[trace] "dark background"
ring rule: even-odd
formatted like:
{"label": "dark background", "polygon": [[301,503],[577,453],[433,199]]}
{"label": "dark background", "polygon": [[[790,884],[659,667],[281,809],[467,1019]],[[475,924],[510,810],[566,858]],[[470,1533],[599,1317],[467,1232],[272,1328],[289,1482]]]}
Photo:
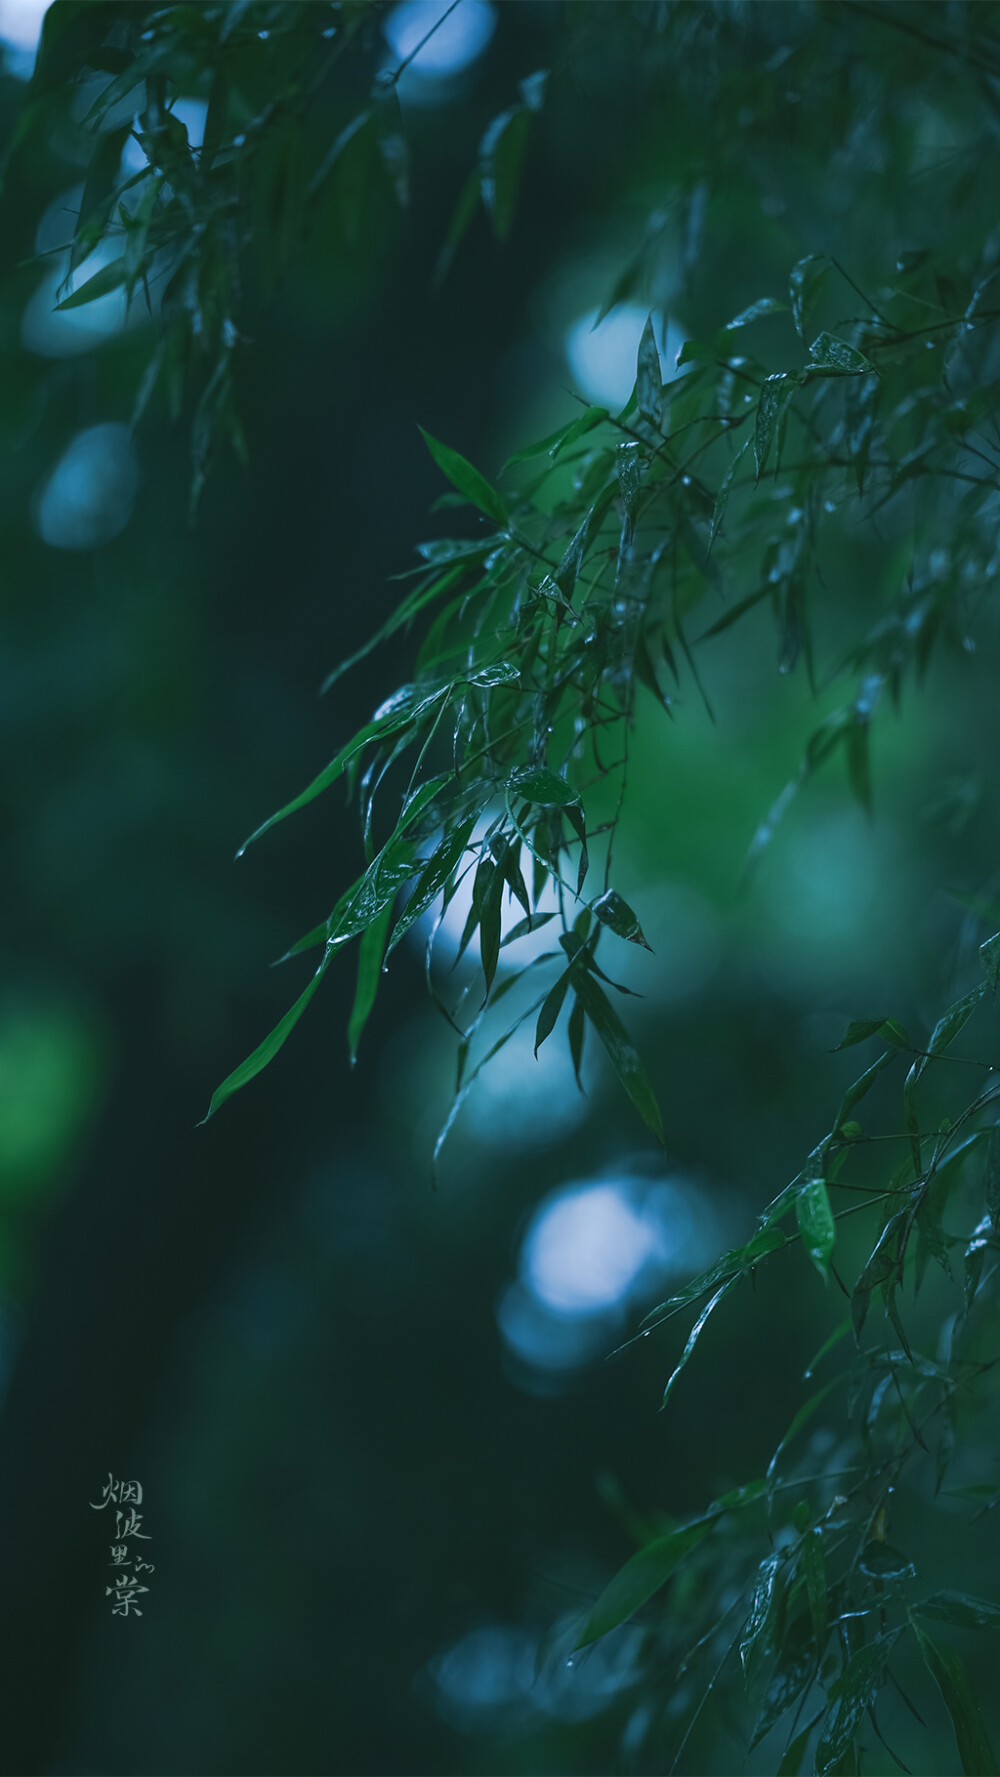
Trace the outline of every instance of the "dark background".
{"label": "dark background", "polygon": [[[204,1127],[211,1091],[286,1009],[306,975],[267,966],[329,909],[361,857],[354,813],[335,791],[233,864],[237,844],[305,781],[408,671],[405,639],[374,654],[320,702],[320,680],[381,621],[416,540],[459,522],[426,514],[442,487],[416,422],[494,472],[510,442],[565,418],[569,375],[542,319],[547,279],[594,302],[603,265],[634,240],[652,190],[687,182],[700,143],[684,133],[684,69],[641,103],[610,54],[561,95],[532,149],[514,237],[500,248],[480,217],[439,294],[429,288],[436,255],[482,127],[559,44],[556,8],[506,0],[489,53],[444,102],[413,113],[418,169],[410,212],[374,221],[348,264],[314,234],[271,304],[250,309],[239,384],[252,460],[221,463],[189,528],[187,432],[155,410],[136,437],[143,484],[122,534],[94,550],[51,548],[38,533],[38,491],[75,432],[128,416],[149,337],[140,328],[61,359],[21,343],[38,218],[80,172],[51,138],[13,161],[4,196],[0,395],[4,870],[0,882],[0,1265],[5,1396],[0,1424],[2,1768],[15,1773],[609,1771],[630,1706],[609,1683],[604,1710],[570,1700],[533,1712],[442,1702],[433,1662],[473,1630],[507,1626],[531,1638],[593,1596],[630,1546],[615,1499],[678,1514],[759,1472],[797,1402],[803,1364],[833,1322],[801,1265],[759,1278],[661,1419],[655,1411],[677,1339],[671,1335],[543,1387],[509,1362],[495,1319],[527,1213],[558,1185],[626,1171],[685,1180],[716,1225],[741,1233],[828,1125],[832,1047],[846,1016],[934,1009],[941,982],[931,943],[962,944],[962,909],[945,891],[989,874],[989,846],[962,810],[993,806],[975,762],[996,747],[996,707],[957,667],[941,668],[930,713],[906,710],[877,752],[880,815],[873,829],[831,775],[750,889],[738,889],[745,846],[814,721],[807,687],[757,670],[771,641],[755,631],[710,657],[721,722],[714,730],[689,689],[672,729],[644,712],[622,865],[648,931],[659,915],[667,961],[678,885],[698,904],[717,959],[687,992],[651,992],[637,1019],[668,1122],[668,1156],[658,1159],[613,1081],[597,1069],[584,1120],[515,1142],[468,1106],[433,1192],[425,1093],[447,1108],[451,1039],[426,1006],[418,952],[398,951],[352,1074],[344,1035],[354,976],[345,958],[274,1065]],[[822,205],[861,252],[878,221],[826,187],[819,157],[783,164],[778,120],[767,165],[786,211],[740,221],[741,193],[720,193],[714,248],[678,313],[692,333],[787,279],[798,206]],[[104,1595],[109,1517],[89,1510],[109,1472],[141,1480],[154,1572],[142,1620],[113,1618]],[[13,73],[0,77],[0,121],[9,136],[25,90]],[[893,47],[900,90],[925,78],[919,47]],[[962,738],[948,714],[977,697]]]}

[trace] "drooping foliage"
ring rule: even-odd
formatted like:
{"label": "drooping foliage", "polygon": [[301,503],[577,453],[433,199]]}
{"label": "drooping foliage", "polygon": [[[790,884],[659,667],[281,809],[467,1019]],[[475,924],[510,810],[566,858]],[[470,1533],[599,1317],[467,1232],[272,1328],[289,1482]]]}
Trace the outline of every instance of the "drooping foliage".
{"label": "drooping foliage", "polygon": [[[359,803],[366,867],[287,956],[311,953],[314,969],[283,1019],[214,1094],[210,1115],[271,1061],[346,948],[358,949],[350,1050],[355,1055],[387,960],[414,926],[426,931],[427,987],[458,1036],[455,1096],[441,1142],[484,1066],[526,1021],[536,1042],[566,1040],[579,1079],[585,1044],[598,1044],[654,1139],[669,1142],[669,1106],[617,1007],[614,947],[647,942],[614,863],[614,837],[627,794],[630,735],[641,699],[682,721],[684,696],[706,698],[713,637],[771,620],[775,669],[809,675],[818,715],[800,765],[752,838],[751,868],[813,774],[838,759],[862,808],[873,809],[870,733],[919,687],[940,652],[971,653],[1000,566],[1000,234],[995,221],[1000,39],[993,5],[661,5],[567,6],[553,30],[552,73],[526,68],[508,107],[485,128],[437,265],[445,277],[480,204],[507,240],[533,130],[556,129],[606,58],[634,81],[647,206],[606,304],[648,303],[631,398],[618,411],[580,400],[574,417],[488,477],[453,445],[423,433],[458,534],[421,542],[401,600],[361,653],[403,630],[413,640],[411,676],[250,839],[249,844],[344,779]],[[928,1032],[904,1030],[889,1008],[860,1006],[840,1048],[871,1046],[869,1063],[843,1094],[831,1086],[831,1123],[743,1243],[654,1310],[641,1333],[683,1320],[662,1398],[686,1386],[702,1329],[761,1268],[809,1263],[827,1286],[832,1327],[770,1466],[683,1523],[662,1522],[580,1619],[581,1649],[642,1611],[638,1677],[650,1700],[645,1729],[680,1765],[705,1705],[724,1693],[752,1749],[774,1731],[781,1772],[858,1770],[918,1658],[941,1694],[964,1772],[997,1768],[954,1631],[997,1627],[1000,1606],[961,1586],[928,1590],[917,1545],[896,1543],[901,1498],[985,1514],[1000,1500],[995,1474],[982,1471],[995,1363],[1000,1187],[994,1063],[1000,940],[984,924],[979,964]],[[220,442],[245,449],[237,386],[244,289],[284,275],[317,222],[342,230],[345,253],[408,192],[408,154],[396,72],[375,77],[379,6],[276,3],[134,8],[109,27],[101,9],[56,0],[24,122],[30,133],[76,81],[105,77],[82,117],[93,147],[68,267],[72,277],[101,240],[122,251],[62,299],[76,305],[123,286],[135,302],[155,293],[161,328],[137,398],[137,416],[162,386],[176,411],[191,407],[194,500]],[[748,280],[730,311],[711,288],[712,253],[748,209],[781,241],[786,275],[769,289]],[[479,950],[479,974],[457,999],[436,960],[436,931],[463,883],[472,887],[458,954]],[[209,101],[203,145],[193,151],[171,104],[196,89]],[[802,1470],[798,1434],[826,1419],[837,1432],[820,1472]],[[309,106],[330,82],[344,117],[328,141],[309,130]],[[543,928],[553,941],[517,969],[498,970],[499,954]],[[675,362],[666,357],[667,302],[690,320]],[[507,1023],[503,1001],[524,977],[538,986]],[[147,164],[122,178],[121,151],[133,132]],[[328,693],[359,656],[330,671]]]}

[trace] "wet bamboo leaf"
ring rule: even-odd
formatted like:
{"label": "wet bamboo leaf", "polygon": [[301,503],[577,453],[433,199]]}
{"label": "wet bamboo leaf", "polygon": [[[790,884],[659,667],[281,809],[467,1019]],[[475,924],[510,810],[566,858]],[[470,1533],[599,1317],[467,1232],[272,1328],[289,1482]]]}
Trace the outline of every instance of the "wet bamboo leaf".
{"label": "wet bamboo leaf", "polygon": [[244,1062],[239,1065],[222,1083],[214,1093],[204,1122],[208,1121],[231,1096],[257,1076],[273,1059],[302,1015],[318,987],[329,963],[331,952],[325,951],[322,961],[305,989],[286,1014]]}
{"label": "wet bamboo leaf", "polygon": [[738,1277],[729,1277],[717,1289],[695,1322],[678,1362],[666,1383],[661,1403],[661,1409],[665,1407],[681,1374],[689,1361],[704,1328],[715,1309],[738,1281]]}
{"label": "wet bamboo leaf", "polygon": [[814,1681],[816,1666],[816,1653],[809,1638],[805,1636],[798,1645],[785,1646],[768,1685],[756,1722],[750,1744],[751,1750],[769,1733],[790,1707],[801,1699]]}
{"label": "wet bamboo leaf", "polygon": [[839,1676],[829,1687],[829,1701],[816,1752],[816,1772],[821,1774],[833,1771],[853,1743],[868,1709],[874,1702],[884,1678],[885,1670],[901,1631],[895,1628],[853,1653]]}
{"label": "wet bamboo leaf", "polygon": [[511,793],[541,807],[567,809],[579,803],[579,797],[564,780],[546,768],[533,766],[518,769],[508,777],[508,787]]}
{"label": "wet bamboo leaf", "polygon": [[492,220],[495,234],[499,240],[505,240],[510,231],[516,211],[521,172],[531,127],[531,113],[527,106],[517,106],[505,112],[495,119],[482,138],[479,149],[480,189],[484,205]]}
{"label": "wet bamboo leaf", "polygon": [[791,1740],[778,1766],[777,1777],[799,1777],[808,1742],[820,1718],[818,1715]]}
{"label": "wet bamboo leaf", "polygon": [[475,822],[473,817],[463,822],[443,839],[417,880],[414,890],[396,924],[386,954],[386,959],[417,921],[426,914],[445,888],[459,864],[470,839]]}
{"label": "wet bamboo leaf", "polygon": [[770,1633],[776,1613],[782,1564],[781,1554],[771,1554],[761,1563],[754,1585],[750,1609],[739,1647],[741,1663],[746,1677],[750,1680],[770,1650]]}
{"label": "wet bamboo leaf", "polygon": [[521,937],[542,928],[558,915],[553,911],[538,912],[534,911],[506,932],[502,940],[501,948],[505,947],[518,941]]}
{"label": "wet bamboo leaf", "polygon": [[577,997],[602,1043],[623,1086],[644,1121],[662,1144],[664,1139],[661,1116],[654,1092],[645,1069],[632,1042],[599,984],[589,972],[581,969],[576,973],[575,986]]}
{"label": "wet bamboo leaf", "polygon": [[932,1595],[911,1607],[911,1615],[932,1620],[937,1620],[965,1628],[1000,1628],[1000,1605],[955,1591],[943,1590]]}
{"label": "wet bamboo leaf", "polygon": [[852,1322],[856,1338],[860,1337],[866,1317],[871,1294],[874,1288],[887,1282],[897,1271],[899,1262],[895,1243],[906,1219],[907,1212],[902,1210],[895,1213],[886,1224],[854,1288],[851,1301]]}
{"label": "wet bamboo leaf", "polygon": [[635,518],[640,487],[640,445],[635,442],[618,444],[616,451],[616,469],[623,510],[622,531],[622,548],[628,547],[633,542]]}
{"label": "wet bamboo leaf", "polygon": [[584,1008],[575,998],[568,1026],[568,1036],[572,1063],[578,1089],[583,1093],[582,1066],[585,1039],[586,1023]]}
{"label": "wet bamboo leaf", "polygon": [[481,958],[487,991],[491,988],[495,974],[499,954],[501,934],[502,899],[504,879],[501,869],[495,869],[490,877],[482,902],[479,921]]}
{"label": "wet bamboo leaf", "polygon": [[587,1646],[629,1618],[663,1586],[683,1559],[704,1540],[722,1514],[716,1512],[652,1541],[634,1555],[607,1586],[595,1605],[576,1645],[580,1648]]}
{"label": "wet bamboo leaf", "polygon": [[908,1046],[908,1039],[902,1026],[895,1019],[852,1020],[844,1037],[836,1047],[837,1051],[869,1039],[872,1035],[879,1035],[882,1039],[903,1047]]}
{"label": "wet bamboo leaf", "polygon": [[571,981],[571,970],[565,970],[547,996],[540,1009],[535,1033],[534,1052],[536,1057],[540,1047],[554,1028],[566,996]]}
{"label": "wet bamboo leaf", "polygon": [[951,1719],[964,1777],[996,1777],[997,1767],[994,1753],[975,1696],[967,1669],[957,1652],[936,1642],[915,1622],[914,1629],[923,1659],[940,1692]]}
{"label": "wet bamboo leaf", "polygon": [[1000,933],[997,933],[980,945],[980,955],[987,982],[991,992],[995,995],[1000,984]]}
{"label": "wet bamboo leaf", "polygon": [[859,1558],[859,1568],[866,1575],[883,1583],[898,1582],[915,1577],[916,1570],[912,1561],[903,1553],[887,1542],[873,1538],[865,1546]]}
{"label": "wet bamboo leaf", "polygon": [[125,254],[103,266],[73,292],[55,305],[57,313],[81,307],[120,288],[125,284],[128,270]]}
{"label": "wet bamboo leaf", "polygon": [[348,1042],[351,1067],[355,1066],[360,1039],[376,999],[388,929],[392,913],[392,902],[383,907],[381,914],[362,932],[359,950],[357,987],[348,1026]]}
{"label": "wet bamboo leaf", "polygon": [[797,262],[790,273],[790,290],[794,323],[800,338],[805,344],[808,321],[823,282],[830,268],[830,263],[825,255],[810,254]]}
{"label": "wet bamboo leaf", "polygon": [[[415,687],[408,687],[386,703],[301,793],[265,821],[242,845],[236,855],[240,856],[272,827],[309,803],[331,786],[372,740],[385,738],[410,726],[414,727],[449,694],[450,687],[442,686],[422,696]],[[443,777],[436,780],[439,788],[449,780]]]}
{"label": "wet bamboo leaf", "polygon": [[824,1280],[828,1280],[830,1259],[836,1238],[836,1228],[825,1180],[820,1171],[804,1179],[796,1200],[796,1215],[804,1249]]}
{"label": "wet bamboo leaf", "polygon": [[508,526],[508,516],[504,502],[481,474],[457,451],[433,438],[424,428],[418,427],[431,456],[453,486],[473,504],[504,529]]}
{"label": "wet bamboo leaf", "polygon": [[800,380],[795,374],[779,372],[768,376],[763,385],[757,408],[754,437],[754,449],[756,468],[756,478],[758,482],[765,469],[776,433]]}
{"label": "wet bamboo leaf", "polygon": [[829,375],[856,375],[866,373],[877,373],[875,365],[860,352],[846,342],[827,332],[821,332],[809,347],[810,357],[809,371],[815,374],[816,370]]}
{"label": "wet bamboo leaf", "polygon": [[811,1418],[822,1403],[836,1387],[840,1386],[844,1380],[843,1375],[836,1375],[800,1406],[779,1442],[769,1464],[766,1477],[769,1484],[777,1473],[779,1461],[784,1452]]}
{"label": "wet bamboo leaf", "polygon": [[[750,445],[751,439],[747,438],[734,457],[720,485],[715,498],[708,550],[711,551],[718,533],[722,525],[738,467]],[[749,600],[743,600],[737,609],[745,609],[760,596],[764,596],[763,592],[751,596]],[[713,629],[706,633],[714,633]],[[734,620],[730,614],[730,621]]]}
{"label": "wet bamboo leaf", "polygon": [[964,1259],[965,1281],[965,1300],[967,1308],[971,1307],[979,1287],[986,1252],[994,1240],[992,1217],[987,1213],[978,1223],[967,1246]]}
{"label": "wet bamboo leaf", "polygon": [[1000,1126],[994,1125],[989,1133],[985,1173],[985,1200],[992,1224],[994,1235],[1000,1235]]}
{"label": "wet bamboo leaf", "polygon": [[800,1561],[805,1582],[811,1622],[817,1650],[821,1653],[825,1645],[828,1627],[828,1588],[822,1530],[817,1526],[806,1532],[801,1546]]}
{"label": "wet bamboo leaf", "polygon": [[639,414],[659,429],[662,417],[662,382],[660,362],[653,329],[652,315],[648,315],[640,341],[637,358],[636,387]]}
{"label": "wet bamboo leaf", "polygon": [[643,934],[639,921],[628,903],[614,890],[609,890],[592,904],[592,911],[597,918],[623,939],[638,944],[650,951],[651,949]]}

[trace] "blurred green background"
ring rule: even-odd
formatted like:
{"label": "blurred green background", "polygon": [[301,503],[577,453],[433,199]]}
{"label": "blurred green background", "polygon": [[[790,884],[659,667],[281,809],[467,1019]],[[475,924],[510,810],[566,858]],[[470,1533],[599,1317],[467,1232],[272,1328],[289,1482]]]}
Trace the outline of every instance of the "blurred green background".
{"label": "blurred green background", "polygon": [[[317,229],[271,302],[251,310],[240,384],[251,463],[221,463],[189,528],[187,431],[155,411],[132,438],[128,422],[152,324],[114,304],[53,316],[54,276],[30,256],[60,243],[83,177],[72,133],[52,130],[11,162],[4,197],[0,396],[4,869],[0,881],[0,1597],[3,1601],[4,1769],[53,1772],[595,1772],[645,1768],[625,1630],[573,1668],[547,1631],[582,1608],[628,1551],[629,1510],[681,1513],[760,1472],[800,1396],[801,1369],[838,1312],[794,1265],[728,1312],[663,1418],[655,1412],[676,1341],[672,1332],[607,1359],[660,1289],[736,1237],[801,1164],[850,1069],[828,1055],[852,1015],[932,1019],[982,928],[960,899],[986,895],[996,866],[996,637],[981,625],[977,659],[936,664],[927,693],[876,730],[874,820],[868,821],[833,768],[808,787],[749,882],[741,874],[752,832],[797,765],[818,711],[803,674],[778,675],[768,622],[748,620],[698,653],[715,724],[687,682],[670,721],[645,701],[616,869],[656,954],[629,961],[636,1028],[666,1115],[668,1156],[658,1155],[597,1057],[578,1096],[561,1050],[510,1046],[468,1101],[432,1191],[429,1153],[449,1100],[454,1038],[426,1002],[418,947],[397,951],[353,1074],[344,1035],[354,976],[345,958],[274,1065],[206,1128],[210,1092],[283,1012],[306,976],[268,965],[326,912],[361,857],[354,813],[330,795],[234,864],[234,850],[408,674],[405,639],[377,652],[319,701],[324,674],[378,626],[417,541],[455,524],[427,513],[442,488],[416,422],[494,473],[509,450],[567,419],[572,395],[623,402],[651,304],[673,351],[761,294],[782,293],[797,255],[831,239],[862,268],[934,234],[934,171],[914,187],[914,156],[957,139],[955,93],[933,85],[921,43],[895,40],[842,97],[841,163],[802,125],[837,8],[752,8],[774,75],[747,87],[746,170],[707,194],[709,248],[693,261],[668,228],[662,270],[593,330],[593,317],[652,206],[689,195],[720,119],[700,116],[681,66],[660,90],[635,90],[636,43],[596,5],[594,53],[537,136],[512,241],[499,248],[480,218],[438,294],[430,273],[483,125],[558,48],[562,9],[543,0],[462,0],[453,32],[411,70],[401,94],[419,168],[407,215],[368,217],[349,258]],[[154,1574],[141,1621],[110,1615],[105,1518],[89,1510],[109,1472],[141,1480]],[[0,128],[9,140],[21,109],[40,7],[8,5],[1,14]],[[845,587],[844,632],[904,538],[887,535],[878,558],[847,538],[834,565]],[[427,25],[424,2],[372,9],[371,61],[403,56]]]}

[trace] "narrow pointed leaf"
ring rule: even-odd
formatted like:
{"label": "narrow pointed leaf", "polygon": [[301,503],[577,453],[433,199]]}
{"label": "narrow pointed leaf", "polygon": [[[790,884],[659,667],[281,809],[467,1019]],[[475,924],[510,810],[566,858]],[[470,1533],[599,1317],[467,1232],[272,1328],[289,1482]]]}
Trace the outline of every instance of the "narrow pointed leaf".
{"label": "narrow pointed leaf", "polygon": [[911,1614],[923,1618],[941,1621],[964,1628],[1000,1628],[1000,1605],[989,1601],[955,1591],[944,1590],[934,1594],[911,1608]]}
{"label": "narrow pointed leaf", "polygon": [[576,994],[611,1060],[621,1082],[640,1115],[662,1144],[664,1140],[661,1116],[654,1092],[645,1069],[632,1042],[599,984],[588,971],[580,969],[575,980]]}
{"label": "narrow pointed leaf", "polygon": [[508,514],[503,500],[484,477],[458,452],[437,440],[420,427],[421,435],[432,457],[453,486],[473,504],[504,529],[508,523]]}
{"label": "narrow pointed leaf", "polygon": [[790,373],[775,373],[765,378],[757,408],[754,437],[754,447],[757,482],[763,473],[767,463],[775,436],[798,384],[798,378]]}
{"label": "narrow pointed leaf", "polygon": [[609,890],[592,904],[592,910],[596,917],[620,937],[650,950],[650,946],[644,936],[637,917],[626,901],[615,890]]}
{"label": "narrow pointed leaf", "polygon": [[815,1173],[804,1180],[796,1200],[796,1215],[804,1249],[824,1280],[828,1280],[830,1259],[836,1238],[836,1226],[823,1173]]}
{"label": "narrow pointed leaf", "polygon": [[348,1042],[351,1067],[355,1065],[361,1036],[376,999],[382,967],[383,955],[392,909],[391,901],[383,908],[382,913],[362,932],[359,950],[357,987],[348,1026]]}
{"label": "narrow pointed leaf", "polygon": [[331,953],[327,951],[312,978],[303,992],[274,1028],[248,1057],[222,1082],[213,1095],[205,1121],[214,1115],[226,1100],[248,1083],[265,1068],[277,1053],[302,1015],[317,989],[329,963]]}
{"label": "narrow pointed leaf", "polygon": [[914,1629],[923,1659],[940,1692],[952,1722],[964,1777],[996,1777],[997,1767],[995,1756],[975,1696],[967,1668],[957,1652],[937,1642],[914,1622]]}
{"label": "narrow pointed leaf", "polygon": [[637,358],[636,390],[639,414],[659,429],[662,416],[662,382],[660,362],[655,341],[652,318],[648,315],[640,341]]}
{"label": "narrow pointed leaf", "polygon": [[714,1513],[652,1541],[634,1555],[611,1581],[595,1604],[577,1644],[578,1649],[587,1646],[629,1618],[663,1586],[687,1554],[701,1543],[722,1514]]}
{"label": "narrow pointed leaf", "polygon": [[833,1771],[852,1745],[869,1708],[874,1702],[883,1679],[885,1670],[901,1631],[896,1628],[853,1653],[840,1675],[829,1688],[829,1703],[815,1757],[816,1772],[821,1774]]}
{"label": "narrow pointed leaf", "polygon": [[828,374],[843,375],[857,375],[876,371],[876,366],[858,350],[828,332],[821,332],[811,344],[809,370],[821,369]]}
{"label": "narrow pointed leaf", "polygon": [[678,1363],[666,1383],[661,1403],[661,1409],[665,1406],[680,1376],[690,1359],[703,1330],[714,1310],[739,1279],[731,1276],[716,1290],[694,1324]]}

